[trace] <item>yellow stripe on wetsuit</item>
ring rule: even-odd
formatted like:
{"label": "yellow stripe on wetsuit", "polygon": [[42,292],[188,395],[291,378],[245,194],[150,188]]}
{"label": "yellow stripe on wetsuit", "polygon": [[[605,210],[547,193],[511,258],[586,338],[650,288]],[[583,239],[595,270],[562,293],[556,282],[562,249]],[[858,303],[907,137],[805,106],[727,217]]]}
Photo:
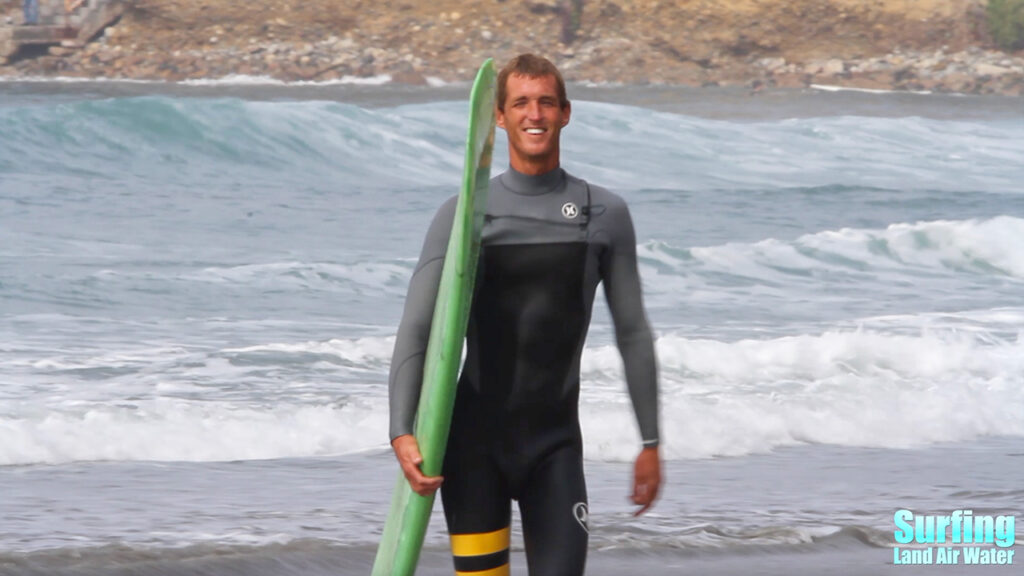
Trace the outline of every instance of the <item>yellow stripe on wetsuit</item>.
{"label": "yellow stripe on wetsuit", "polygon": [[510,544],[510,527],[487,533],[465,534],[451,534],[451,544],[457,576],[508,576],[509,572],[508,555]]}

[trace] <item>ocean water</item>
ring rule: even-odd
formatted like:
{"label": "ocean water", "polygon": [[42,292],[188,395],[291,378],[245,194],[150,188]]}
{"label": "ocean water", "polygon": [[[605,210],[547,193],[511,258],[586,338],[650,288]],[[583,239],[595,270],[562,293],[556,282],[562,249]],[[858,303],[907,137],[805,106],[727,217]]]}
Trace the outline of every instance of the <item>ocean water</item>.
{"label": "ocean water", "polygon": [[[459,186],[467,87],[307,86],[213,83],[192,85],[0,81],[0,574],[368,574],[397,470],[387,446],[386,381],[395,328],[423,234],[435,209]],[[627,501],[630,466],[639,444],[607,313],[600,297],[584,355],[581,412],[591,496],[591,573],[929,574],[929,567],[893,566],[893,513],[900,509],[939,515],[970,508],[977,514],[1024,516],[1024,111],[1020,99],[808,91],[762,93],[613,86],[574,86],[573,121],[563,134],[563,164],[570,172],[622,194],[634,217],[646,306],[658,341],[666,483],[659,504],[637,519]],[[420,574],[451,573],[440,510],[430,525]],[[514,539],[514,574],[526,574],[519,541]],[[507,151],[499,133],[495,170],[505,170]],[[986,567],[986,575],[1019,572],[1022,556],[1012,566]],[[961,565],[944,571],[973,574],[982,568]]]}

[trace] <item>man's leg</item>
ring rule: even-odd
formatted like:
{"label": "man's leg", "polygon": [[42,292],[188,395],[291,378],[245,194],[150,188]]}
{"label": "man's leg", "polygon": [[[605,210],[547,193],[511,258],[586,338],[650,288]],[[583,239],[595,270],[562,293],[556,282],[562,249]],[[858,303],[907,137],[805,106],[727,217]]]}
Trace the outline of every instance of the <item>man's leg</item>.
{"label": "man's leg", "polygon": [[520,509],[522,518],[525,547],[530,576],[581,576],[584,572],[588,541],[588,519],[587,498],[581,453],[577,447],[566,447],[554,452],[531,472],[520,497]]}
{"label": "man's leg", "polygon": [[459,454],[457,450],[450,450],[445,462],[443,474],[445,479],[441,489],[445,515],[451,540],[456,576],[509,576],[509,563],[511,500],[504,479],[491,459],[481,454]]}

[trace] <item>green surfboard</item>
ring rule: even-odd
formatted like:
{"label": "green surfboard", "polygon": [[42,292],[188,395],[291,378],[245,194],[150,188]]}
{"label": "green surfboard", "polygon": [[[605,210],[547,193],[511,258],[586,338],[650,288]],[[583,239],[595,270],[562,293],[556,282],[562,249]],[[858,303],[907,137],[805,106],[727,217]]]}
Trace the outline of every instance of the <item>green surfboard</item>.
{"label": "green surfboard", "polygon": [[[496,74],[493,61],[489,58],[479,69],[470,96],[470,111],[463,179],[446,254],[432,321],[425,361],[423,381],[414,430],[423,459],[421,469],[426,476],[440,475],[447,442],[471,301],[490,175],[490,169],[495,127],[495,94]],[[400,471],[371,576],[410,576],[414,574],[432,510],[434,497],[423,497],[413,492],[403,474]]]}

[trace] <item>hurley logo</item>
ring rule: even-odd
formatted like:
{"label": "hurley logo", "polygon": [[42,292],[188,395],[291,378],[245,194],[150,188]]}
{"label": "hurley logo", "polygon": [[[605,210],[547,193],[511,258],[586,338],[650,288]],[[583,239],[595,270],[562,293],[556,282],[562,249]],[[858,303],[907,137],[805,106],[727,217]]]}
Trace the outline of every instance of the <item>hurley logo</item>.
{"label": "hurley logo", "polygon": [[587,533],[589,533],[588,522],[589,517],[587,504],[584,502],[578,502],[573,507],[573,514],[576,520]]}

